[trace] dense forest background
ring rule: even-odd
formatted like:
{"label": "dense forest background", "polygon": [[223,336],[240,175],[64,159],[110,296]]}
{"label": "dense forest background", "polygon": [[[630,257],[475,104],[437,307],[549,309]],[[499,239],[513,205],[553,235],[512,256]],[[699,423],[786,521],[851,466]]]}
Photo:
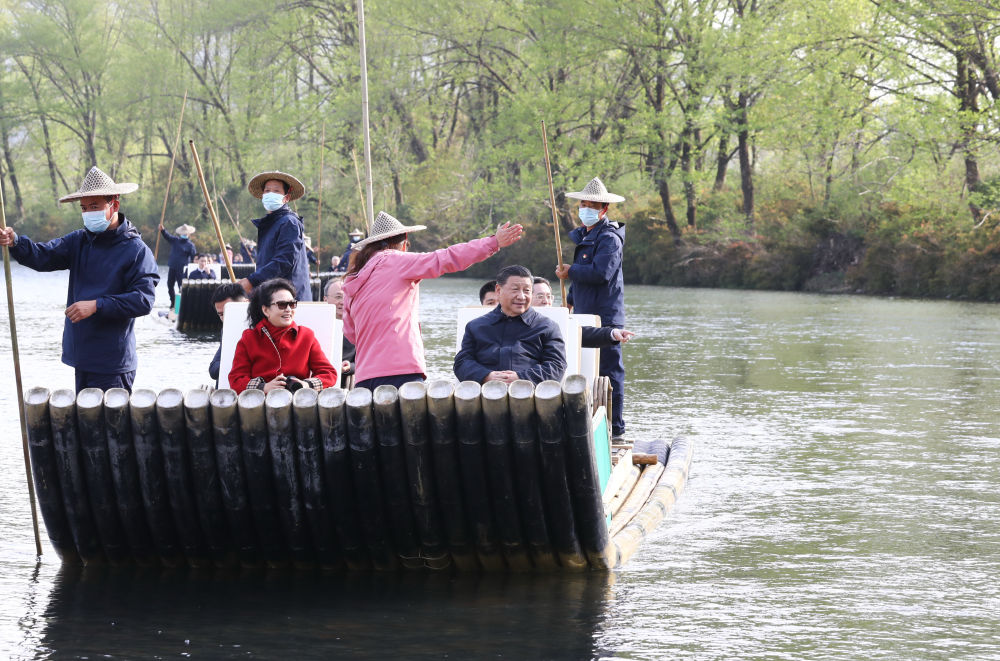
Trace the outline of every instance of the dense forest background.
{"label": "dense forest background", "polygon": [[[626,277],[629,282],[1000,299],[998,223],[1000,219],[1000,71],[997,60],[1000,2],[983,0],[369,0],[366,6],[375,208],[432,228],[413,237],[416,249],[430,249],[488,233],[501,220],[524,222],[531,237],[503,255],[550,276],[556,260],[539,121],[546,120],[565,255],[573,255],[566,233],[575,224],[575,206],[563,196],[597,175],[628,200],[613,211],[627,226]],[[36,238],[51,238],[80,225],[78,209],[56,203],[95,162],[117,179],[141,184],[123,206],[151,244],[161,210],[182,98],[188,97],[166,224],[192,223],[203,249],[212,249],[210,226],[187,141],[195,140],[228,238],[255,233],[248,220],[263,213],[244,185],[256,171],[275,168],[297,174],[309,192],[296,206],[324,260],[343,249],[349,229],[364,224],[352,151],[363,173],[357,11],[353,0],[129,0],[1,0],[0,10],[0,169],[9,225]]]}

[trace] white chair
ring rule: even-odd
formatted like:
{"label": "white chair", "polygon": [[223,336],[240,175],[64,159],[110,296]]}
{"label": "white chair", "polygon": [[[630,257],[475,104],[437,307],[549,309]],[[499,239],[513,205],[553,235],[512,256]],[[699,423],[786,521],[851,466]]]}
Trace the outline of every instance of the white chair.
{"label": "white chair", "polygon": [[[329,362],[341,373],[342,351],[342,321],[336,318],[336,306],[321,302],[300,302],[296,308],[295,321],[297,325],[310,328],[314,333]],[[225,315],[222,334],[222,349],[220,361],[219,388],[229,388],[228,377],[235,353],[236,346],[244,330],[248,329],[247,310],[248,302],[228,302],[225,307]]]}

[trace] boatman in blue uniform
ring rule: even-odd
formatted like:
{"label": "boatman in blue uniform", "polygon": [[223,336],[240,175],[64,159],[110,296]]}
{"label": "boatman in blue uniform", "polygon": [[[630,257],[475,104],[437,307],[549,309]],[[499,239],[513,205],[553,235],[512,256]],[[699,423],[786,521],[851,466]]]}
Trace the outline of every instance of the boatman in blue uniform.
{"label": "boatman in blue uniform", "polygon": [[79,200],[84,228],[44,243],[36,243],[26,236],[18,236],[11,227],[0,232],[0,246],[9,246],[11,255],[21,264],[37,271],[70,270],[63,338],[62,362],[74,368],[77,393],[88,386],[106,390],[117,386],[131,392],[137,366],[134,330],[134,319],[149,313],[153,306],[159,274],[152,252],[122,211],[119,196],[133,192],[139,187],[133,183],[116,183],[97,167],[92,167],[78,191],[59,199],[63,203]]}
{"label": "boatman in blue uniform", "polygon": [[270,171],[256,174],[248,184],[249,193],[261,201],[267,213],[264,217],[251,220],[258,230],[256,269],[253,273],[238,281],[248,295],[253,288],[270,279],[281,278],[289,280],[295,287],[299,301],[312,301],[309,266],[304,238],[304,227],[301,218],[288,207],[288,203],[305,195],[304,187],[298,179],[291,175],[280,171]]}
{"label": "boatman in blue uniform", "polygon": [[[595,176],[582,191],[566,193],[566,197],[580,200],[578,214],[581,224],[570,233],[570,237],[576,245],[573,263],[557,267],[556,274],[560,279],[571,281],[567,298],[575,313],[600,315],[602,326],[622,330],[625,324],[624,293],[622,268],[625,233],[624,224],[609,220],[608,214],[609,204],[623,202],[625,197],[609,193],[603,182]],[[617,442],[623,439],[625,429],[624,418],[624,385],[625,375],[621,344],[600,347],[599,375],[609,377],[612,385],[612,440]]]}
{"label": "boatman in blue uniform", "polygon": [[195,228],[187,223],[176,228],[176,234],[169,233],[161,223],[158,228],[162,236],[171,245],[171,251],[168,260],[168,271],[167,284],[170,309],[174,310],[175,300],[175,286],[180,288],[182,281],[185,277],[185,270],[187,266],[195,257],[198,251],[189,236],[195,232]]}

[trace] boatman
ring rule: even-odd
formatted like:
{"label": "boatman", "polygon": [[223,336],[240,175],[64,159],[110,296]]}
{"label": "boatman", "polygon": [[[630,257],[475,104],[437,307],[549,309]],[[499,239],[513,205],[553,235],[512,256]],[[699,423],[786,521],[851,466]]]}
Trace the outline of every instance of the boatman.
{"label": "boatman", "polygon": [[44,243],[35,243],[26,236],[18,236],[11,227],[0,232],[0,246],[9,246],[11,255],[21,264],[37,271],[70,270],[63,338],[62,362],[74,368],[77,392],[90,386],[105,390],[115,387],[131,390],[137,367],[134,331],[134,319],[149,313],[153,306],[159,274],[152,252],[122,211],[119,196],[133,192],[139,187],[133,183],[116,183],[97,167],[92,167],[77,191],[59,199],[61,203],[80,200],[84,228]]}
{"label": "boatman", "polygon": [[197,253],[196,247],[189,237],[196,231],[192,225],[184,224],[176,228],[176,234],[169,233],[161,223],[158,228],[162,236],[171,245],[171,251],[168,260],[168,273],[167,284],[170,309],[174,310],[175,300],[175,286],[180,287],[185,275],[185,268],[195,257]]}
{"label": "boatman", "polygon": [[[612,222],[608,217],[609,204],[624,202],[625,197],[609,193],[603,182],[595,176],[582,191],[566,193],[566,197],[580,200],[578,215],[582,226],[571,231],[570,237],[576,245],[573,263],[557,267],[556,274],[560,279],[572,281],[567,298],[575,313],[600,315],[602,326],[622,330],[625,324],[624,295],[622,268],[625,233],[624,223]],[[601,348],[599,374],[610,378],[612,386],[612,440],[616,442],[624,439],[624,384],[625,376],[621,345],[615,343]]]}
{"label": "boatman", "polygon": [[239,281],[245,292],[249,295],[253,288],[270,279],[281,278],[289,280],[295,287],[299,301],[312,301],[309,267],[304,239],[304,227],[301,218],[287,206],[288,202],[301,198],[305,193],[303,184],[292,175],[277,170],[257,174],[249,182],[248,191],[261,201],[268,215],[251,220],[258,230],[256,269],[253,273]]}
{"label": "boatman", "polygon": [[347,270],[349,267],[349,260],[354,245],[362,240],[364,234],[361,230],[354,228],[349,234],[349,245],[341,256],[338,262],[338,266],[340,270]]}

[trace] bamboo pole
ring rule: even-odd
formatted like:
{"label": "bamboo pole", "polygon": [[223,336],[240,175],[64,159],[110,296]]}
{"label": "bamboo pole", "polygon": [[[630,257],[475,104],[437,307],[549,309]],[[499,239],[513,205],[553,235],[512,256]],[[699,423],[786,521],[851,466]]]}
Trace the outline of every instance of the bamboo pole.
{"label": "bamboo pole", "polygon": [[[555,200],[554,191],[547,140],[546,127],[543,119],[541,125],[545,160],[550,198],[550,204],[552,216],[557,256],[558,265],[561,269],[564,264],[563,262],[558,217]],[[560,278],[561,301],[563,307],[568,307],[567,302],[567,294],[565,280]]]}
{"label": "bamboo pole", "polygon": [[217,190],[214,163],[209,163],[212,168],[213,184],[213,197],[223,204],[222,205],[228,217],[233,225],[242,244],[245,241],[240,231],[237,223],[228,208],[223,195],[220,195]]}
{"label": "bamboo pole", "polygon": [[210,215],[214,225],[219,243],[221,253],[224,259],[232,282],[237,282],[229,255],[225,248],[225,243],[221,231],[220,224],[209,193],[199,157],[193,140],[189,140],[189,144],[196,167],[199,180]]}
{"label": "bamboo pole", "polygon": [[[5,245],[2,250],[6,285],[6,290],[14,368],[22,442],[22,448],[28,491],[36,552],[39,557],[43,554],[40,538],[34,484],[29,452],[22,379],[17,338],[9,248]],[[7,229],[2,187],[0,185],[0,230]]]}
{"label": "bamboo pole", "polygon": [[317,264],[317,277],[322,269],[321,243],[322,231],[322,200],[323,178],[325,147],[325,118],[322,125],[320,149],[320,164],[318,190],[318,196],[317,217],[318,221],[317,238],[315,253]]}
{"label": "bamboo pole", "polygon": [[367,232],[370,236],[374,217],[373,206],[373,187],[371,159],[367,69],[366,40],[364,22],[364,7],[363,0],[357,0],[358,12],[362,98],[362,117],[364,141],[364,153],[366,169],[366,182],[367,202],[365,215]]}
{"label": "bamboo pole", "polygon": [[352,158],[356,175],[356,179],[362,211],[362,215],[367,224],[367,208],[365,200],[366,199],[364,193],[361,182],[359,169],[356,156],[356,150],[352,149]]}
{"label": "bamboo pole", "polygon": [[[187,90],[185,90],[181,108],[179,120],[176,135],[172,152],[166,187],[160,221],[159,225],[162,225],[165,218],[165,213],[170,190],[177,151],[179,143],[184,112],[186,106]],[[160,241],[161,234],[158,229],[154,250],[154,260],[158,259],[158,248]]]}

